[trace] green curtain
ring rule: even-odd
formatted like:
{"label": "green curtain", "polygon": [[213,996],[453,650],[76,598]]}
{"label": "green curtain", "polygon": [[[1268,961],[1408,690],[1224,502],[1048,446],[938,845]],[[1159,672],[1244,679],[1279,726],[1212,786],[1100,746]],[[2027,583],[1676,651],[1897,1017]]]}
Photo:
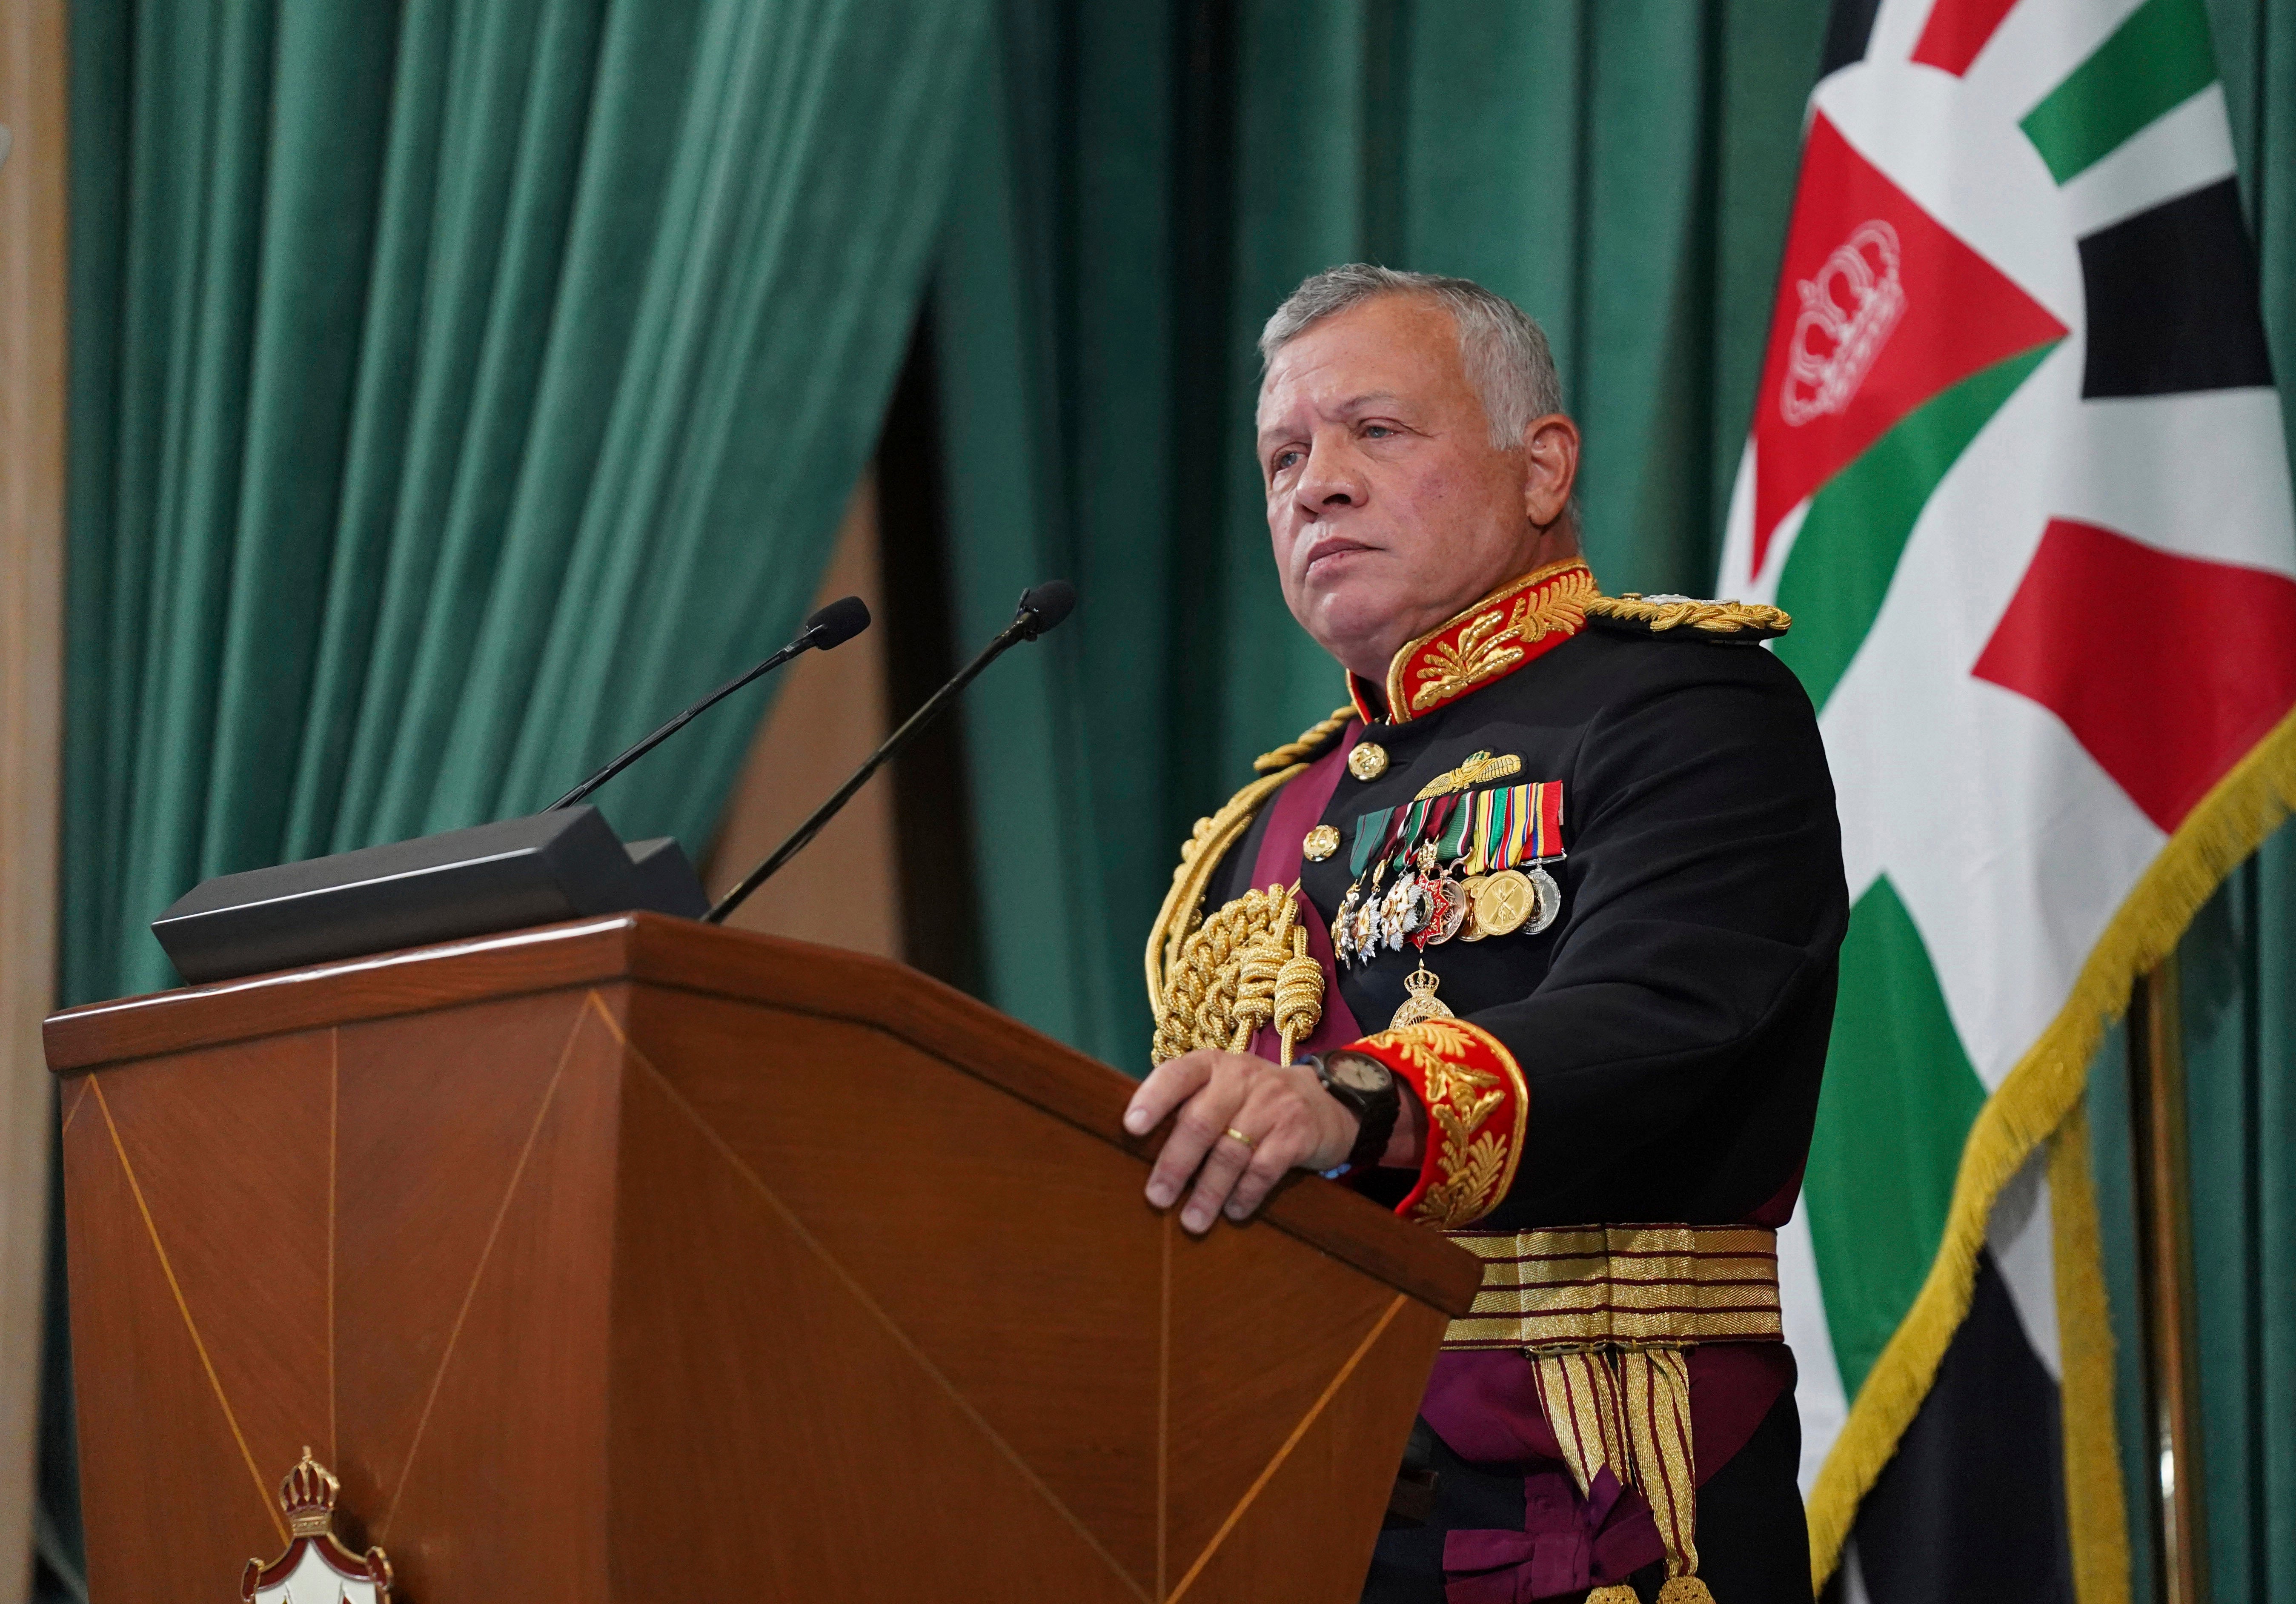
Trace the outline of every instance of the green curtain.
{"label": "green curtain", "polygon": [[[816,589],[840,512],[870,451],[917,308],[988,12],[977,0],[218,0],[204,4],[82,0],[72,8],[71,317],[68,721],[60,994],[73,1002],[170,983],[147,922],[201,877],[531,810],[703,689],[785,639]],[[674,834],[698,855],[753,728],[756,696],[698,725],[598,799],[627,836]],[[62,1296],[53,1295],[43,1471],[43,1592],[70,1597],[77,1545]]]}
{"label": "green curtain", "polygon": [[[2296,824],[2281,830],[2206,903],[2179,948],[2178,975],[2193,1180],[2188,1203],[2194,1240],[2210,1590],[2216,1600],[2296,1602]],[[2210,0],[2210,8],[2248,215],[2259,250],[2263,308],[2293,456],[2296,452],[2296,4],[2288,0]],[[2118,1367],[2117,1411],[2127,1499],[2133,1517],[2157,1496],[2157,1471],[2142,1414],[2125,1042],[2116,1032],[2092,1073],[2089,1101]],[[2150,1600],[2153,1554],[2147,1521],[2132,1518],[2133,1596]]]}
{"label": "green curtain", "polygon": [[[2202,1419],[2202,1481],[2211,1597],[2223,1600],[2296,1600],[2296,827],[2283,828],[2205,904],[2180,946],[2178,970],[2192,1178],[2188,1205],[2194,1238]],[[2101,1051],[2089,1086],[2093,1149],[2116,1353],[2116,1409],[2137,1600],[2150,1600],[2153,1538],[2144,1511],[2158,1493],[2151,1424],[2144,1418],[2126,1038],[2117,1029]]]}
{"label": "green curtain", "polygon": [[[1146,1014],[1136,955],[1189,824],[1248,776],[1248,761],[1337,704],[1338,672],[1291,624],[1274,582],[1248,442],[1259,323],[1307,272],[1356,257],[1475,277],[1518,300],[1547,327],[1587,442],[1582,491],[1592,563],[1609,587],[1708,592],[1758,372],[1808,93],[1828,18],[1825,0],[1173,0],[1159,4],[1004,0],[998,43],[974,88],[969,166],[939,250],[933,300],[965,632],[985,635],[1036,574],[1071,572],[1084,598],[1073,626],[977,689],[969,731],[992,999],[1136,1073],[1144,1067]],[[2238,872],[2197,922],[2182,951],[2214,1596],[2296,1601],[2296,828]],[[2296,374],[2296,0],[2210,0],[2279,373]],[[2132,1511],[2149,1485],[2136,1420],[2124,1069],[2116,1041],[2101,1055],[2091,1101],[2122,1381],[2122,1440]],[[2136,1597],[2148,1598],[2149,1559],[2138,1529]]]}
{"label": "green curtain", "polygon": [[[474,822],[537,807],[702,688],[783,640],[814,591],[838,513],[868,454],[915,308],[985,9],[882,0],[492,0],[124,5],[92,0],[75,8],[68,824],[62,991],[74,999],[165,984],[170,975],[143,925],[201,876]],[[626,835],[676,834],[698,851],[750,729],[730,709],[601,795]]]}

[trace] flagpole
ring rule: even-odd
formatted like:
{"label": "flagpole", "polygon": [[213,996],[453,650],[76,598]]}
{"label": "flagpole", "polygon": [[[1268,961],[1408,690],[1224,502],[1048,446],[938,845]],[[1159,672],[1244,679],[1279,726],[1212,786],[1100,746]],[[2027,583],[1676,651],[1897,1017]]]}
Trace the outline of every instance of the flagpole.
{"label": "flagpole", "polygon": [[2144,1514],[2153,1535],[2154,1596],[2163,1604],[2204,1604],[2209,1596],[2193,1254],[2189,1216],[2189,1162],[2177,958],[2173,954],[2138,980],[2132,993],[2128,1035],[2136,1262],[2147,1420],[2154,1473]]}

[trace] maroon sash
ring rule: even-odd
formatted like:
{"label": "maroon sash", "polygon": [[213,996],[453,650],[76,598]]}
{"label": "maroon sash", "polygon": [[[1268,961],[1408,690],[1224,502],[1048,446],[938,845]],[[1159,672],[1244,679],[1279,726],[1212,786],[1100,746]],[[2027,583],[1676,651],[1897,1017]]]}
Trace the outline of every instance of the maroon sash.
{"label": "maroon sash", "polygon": [[[1360,720],[1349,723],[1340,744],[1283,788],[1273,802],[1256,860],[1250,883],[1255,888],[1291,884],[1301,876],[1303,837],[1320,819],[1336,789],[1348,757],[1365,729]],[[1331,1049],[1358,1039],[1364,1034],[1341,994],[1327,919],[1302,891],[1297,896],[1300,925],[1308,935],[1308,951],[1324,970],[1325,981],[1323,1013],[1317,1027],[1307,1041],[1295,1046],[1295,1058]],[[1271,1062],[1281,1060],[1281,1041],[1275,1027],[1269,1024],[1255,1033],[1250,1050]]]}

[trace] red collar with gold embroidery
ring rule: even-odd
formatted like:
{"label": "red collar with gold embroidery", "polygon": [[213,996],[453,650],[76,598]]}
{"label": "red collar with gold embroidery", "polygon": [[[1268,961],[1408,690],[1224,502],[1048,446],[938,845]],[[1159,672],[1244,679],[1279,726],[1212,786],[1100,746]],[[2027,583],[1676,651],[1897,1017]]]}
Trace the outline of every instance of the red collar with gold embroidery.
{"label": "red collar with gold embroidery", "polygon": [[1365,723],[1401,724],[1421,717],[1522,667],[1579,632],[1584,626],[1586,604],[1598,594],[1593,577],[1584,560],[1574,556],[1513,580],[1397,653],[1389,670],[1385,689],[1389,717],[1378,719],[1357,677],[1349,675],[1350,697]]}

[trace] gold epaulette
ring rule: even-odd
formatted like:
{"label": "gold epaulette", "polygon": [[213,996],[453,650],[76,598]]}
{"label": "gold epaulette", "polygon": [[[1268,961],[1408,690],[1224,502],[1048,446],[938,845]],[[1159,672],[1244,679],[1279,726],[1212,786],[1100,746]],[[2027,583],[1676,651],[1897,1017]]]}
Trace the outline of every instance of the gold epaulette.
{"label": "gold epaulette", "polygon": [[1702,600],[1677,596],[1646,596],[1637,592],[1615,596],[1599,596],[1585,604],[1587,620],[1617,631],[1660,637],[1680,629],[1675,638],[1749,642],[1784,636],[1792,625],[1791,615],[1774,606],[1728,600]]}
{"label": "gold epaulette", "polygon": [[1308,761],[1357,715],[1352,705],[1341,707],[1289,743],[1259,756],[1252,765],[1259,777],[1239,790],[1214,814],[1199,819],[1183,848],[1171,885],[1149,933],[1145,953],[1145,976],[1152,1010],[1160,1008],[1166,990],[1166,978],[1181,946],[1196,923],[1200,905],[1213,873],[1234,844],[1246,832],[1266,800],[1308,767]]}

